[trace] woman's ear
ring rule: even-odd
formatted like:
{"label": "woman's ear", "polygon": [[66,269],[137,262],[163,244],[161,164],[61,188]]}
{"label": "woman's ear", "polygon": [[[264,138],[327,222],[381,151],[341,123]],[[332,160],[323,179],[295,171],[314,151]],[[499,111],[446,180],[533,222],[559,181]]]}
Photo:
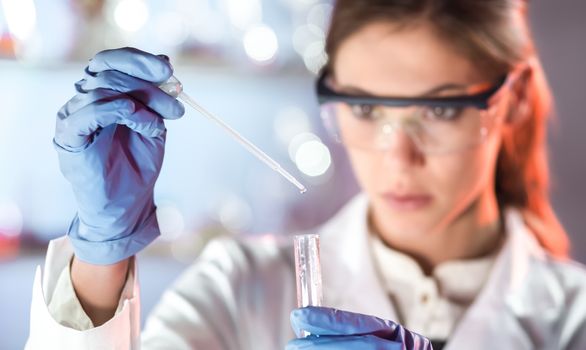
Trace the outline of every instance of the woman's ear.
{"label": "woman's ear", "polygon": [[509,99],[507,116],[506,121],[507,124],[517,124],[521,123],[529,117],[531,110],[531,103],[533,96],[531,82],[533,74],[532,69],[529,65],[521,71],[511,85],[510,90],[511,98]]}

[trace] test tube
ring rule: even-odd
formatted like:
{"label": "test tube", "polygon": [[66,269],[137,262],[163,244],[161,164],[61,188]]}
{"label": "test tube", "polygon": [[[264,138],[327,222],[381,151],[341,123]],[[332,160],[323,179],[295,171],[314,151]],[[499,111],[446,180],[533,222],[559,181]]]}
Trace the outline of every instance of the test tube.
{"label": "test tube", "polygon": [[[320,263],[319,242],[319,235],[315,234],[306,234],[304,235],[296,235],[294,238],[294,248],[296,276],[297,304],[298,307],[314,306],[321,306],[323,301],[321,267]],[[300,336],[305,337],[310,334],[303,330]]]}

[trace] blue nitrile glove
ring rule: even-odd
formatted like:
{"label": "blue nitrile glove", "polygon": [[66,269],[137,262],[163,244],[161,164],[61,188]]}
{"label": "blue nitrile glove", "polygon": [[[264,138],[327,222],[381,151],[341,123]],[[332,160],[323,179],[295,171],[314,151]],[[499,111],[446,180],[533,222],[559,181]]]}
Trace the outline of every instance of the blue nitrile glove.
{"label": "blue nitrile glove", "polygon": [[293,310],[290,315],[292,327],[298,337],[302,331],[308,331],[311,335],[305,338],[294,339],[287,344],[286,350],[314,349],[319,350],[333,349],[388,350],[432,350],[431,342],[423,336],[410,332],[398,324],[372,316],[365,315],[323,307],[307,307]]}
{"label": "blue nitrile glove", "polygon": [[84,78],[75,84],[78,93],[58,112],[54,142],[58,153],[61,171],[72,186],[77,202],[77,213],[69,227],[68,234],[77,258],[93,264],[111,264],[132,256],[150,243],[160,234],[153,197],[153,189],[163,161],[166,130],[163,119],[177,119],[185,113],[182,104],[159,89],[157,85],[169,78],[173,70],[166,57],[154,55],[132,48],[101,51],[89,62]]}

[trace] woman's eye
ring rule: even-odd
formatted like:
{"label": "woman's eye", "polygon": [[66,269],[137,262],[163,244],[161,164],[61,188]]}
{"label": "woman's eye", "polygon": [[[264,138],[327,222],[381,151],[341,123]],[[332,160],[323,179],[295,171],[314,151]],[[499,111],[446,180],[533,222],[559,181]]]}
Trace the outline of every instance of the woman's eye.
{"label": "woman's eye", "polygon": [[433,107],[425,108],[425,117],[429,119],[437,120],[442,121],[449,121],[457,119],[460,115],[462,111],[462,108],[456,107],[444,107],[437,106]]}
{"label": "woman's eye", "polygon": [[353,113],[355,117],[362,119],[372,119],[374,116],[374,109],[375,109],[373,105],[363,104],[357,104],[351,106],[352,112]]}

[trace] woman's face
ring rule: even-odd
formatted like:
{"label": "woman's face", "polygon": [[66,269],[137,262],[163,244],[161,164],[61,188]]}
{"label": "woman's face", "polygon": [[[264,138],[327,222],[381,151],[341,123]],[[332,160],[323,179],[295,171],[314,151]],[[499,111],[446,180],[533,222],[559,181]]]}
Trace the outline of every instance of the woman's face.
{"label": "woman's face", "polygon": [[[351,146],[346,147],[356,176],[362,188],[370,198],[372,219],[379,230],[392,231],[396,235],[423,235],[448,229],[458,220],[470,215],[478,217],[487,205],[496,206],[493,186],[496,159],[500,145],[500,123],[492,131],[484,143],[461,151],[438,155],[423,154],[406,132],[396,132],[390,145],[381,151],[359,149]],[[446,41],[435,34],[431,26],[426,24],[394,30],[390,24],[372,23],[346,39],[338,49],[334,67],[334,85],[345,92],[359,92],[382,96],[417,97],[444,85],[452,86],[443,94],[460,95],[465,93],[464,88],[471,85],[492,82],[497,78],[484,72]]]}

